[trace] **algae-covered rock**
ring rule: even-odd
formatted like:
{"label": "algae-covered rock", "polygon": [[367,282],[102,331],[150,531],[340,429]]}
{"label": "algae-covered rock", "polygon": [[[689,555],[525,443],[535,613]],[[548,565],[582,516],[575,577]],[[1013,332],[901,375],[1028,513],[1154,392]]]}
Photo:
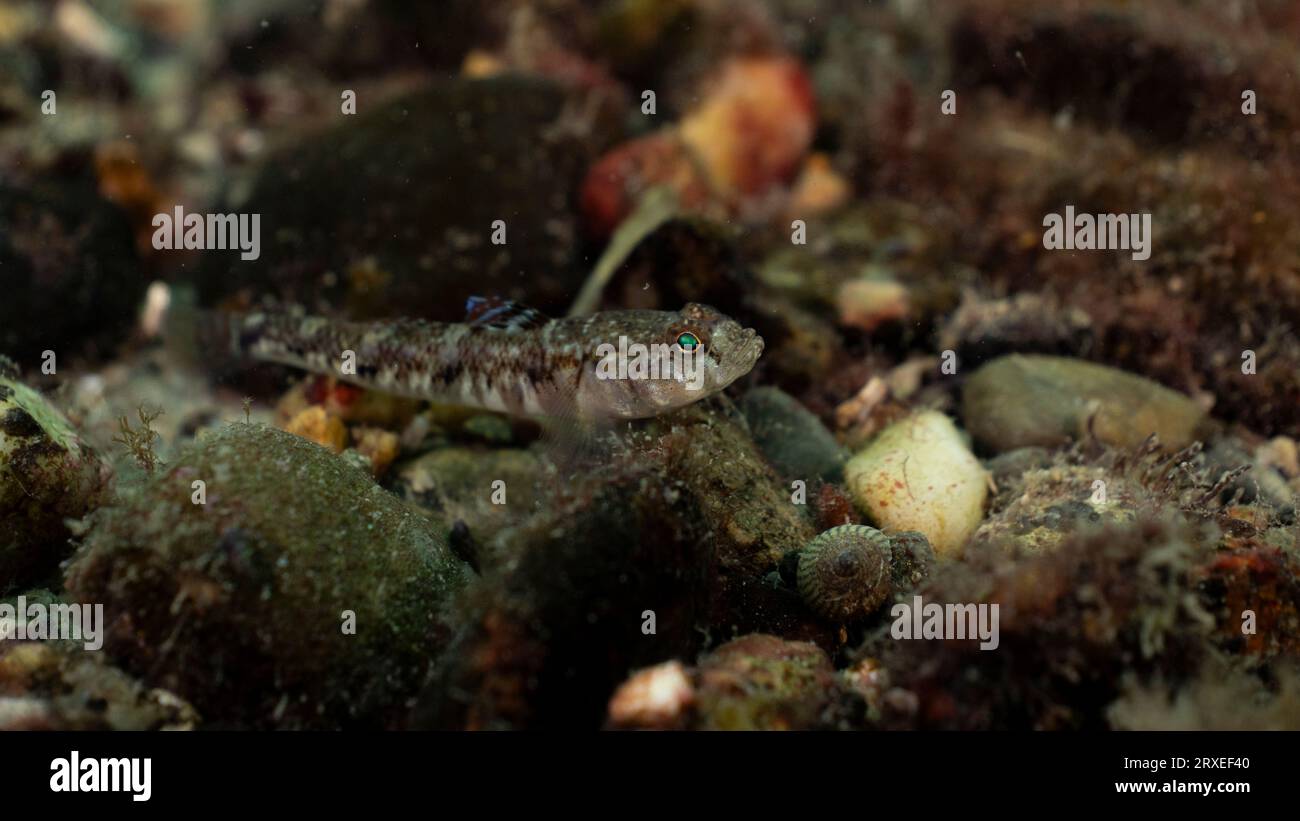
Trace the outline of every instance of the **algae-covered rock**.
{"label": "algae-covered rock", "polygon": [[67,588],[79,600],[105,603],[106,650],[129,671],[191,700],[206,715],[261,726],[335,726],[373,724],[402,713],[402,695],[419,681],[439,640],[441,604],[468,576],[464,564],[450,554],[435,523],[373,483],[364,472],[300,437],[263,426],[235,423],[200,439],[162,473],[96,515],[90,534],[67,571]]}
{"label": "algae-covered rock", "polygon": [[1101,465],[1055,465],[1048,467],[1030,469],[1011,482],[999,498],[1009,497],[1005,506],[991,514],[980,526],[972,540],[973,544],[991,543],[1014,548],[1031,555],[1054,549],[1079,530],[1106,525],[1124,525],[1137,517],[1140,506],[1150,494],[1127,477],[1109,470]]}
{"label": "algae-covered rock", "polygon": [[1225,435],[1207,452],[1199,441],[1174,453],[1164,453],[1153,439],[1135,450],[1099,446],[1094,442],[1052,454],[1042,448],[1024,448],[1002,454],[989,462],[998,487],[988,515],[971,541],[971,546],[990,544],[1031,555],[1053,550],[1079,532],[1106,526],[1123,526],[1135,521],[1176,516],[1217,526],[1247,547],[1257,539],[1284,547],[1294,542],[1295,535],[1286,531],[1294,522],[1294,507],[1269,501],[1267,494],[1250,497],[1251,504],[1241,504],[1249,484],[1259,489],[1263,483],[1248,482],[1257,466],[1250,454]]}
{"label": "algae-covered rock", "polygon": [[631,440],[641,453],[658,454],[666,475],[680,490],[696,499],[711,530],[716,552],[715,627],[730,633],[765,631],[803,639],[821,638],[823,629],[812,621],[795,594],[763,581],[777,569],[785,553],[803,547],[816,534],[806,505],[797,504],[794,490],[775,476],[739,419],[722,411],[716,403],[702,402],[652,421]]}
{"label": "algae-covered rock", "polygon": [[152,689],[105,662],[100,654],[62,647],[53,642],[0,642],[0,730],[124,730],[128,731],[191,729],[200,719],[192,707],[182,699],[164,690]]}
{"label": "algae-covered rock", "polygon": [[692,655],[701,648],[715,595],[714,542],[698,501],[653,464],[625,462],[570,477],[537,513],[499,532],[485,548],[500,561],[485,564],[483,579],[456,602],[458,631],[421,700],[420,725],[438,728],[599,728],[605,698],[630,671],[675,655]]}
{"label": "algae-covered rock", "polygon": [[730,641],[703,657],[694,669],[673,661],[639,671],[616,690],[609,703],[608,726],[619,729],[765,730],[849,729],[861,719],[862,703],[837,676],[827,654],[814,644],[787,640],[764,634],[751,634]]}
{"label": "algae-covered rock", "polygon": [[888,426],[845,466],[845,480],[858,506],[884,531],[918,531],[927,538],[939,556],[957,555],[981,521],[987,490],[987,474],[969,450],[960,432],[943,413],[924,410]]}
{"label": "algae-covered rock", "polygon": [[[483,580],[458,601],[458,631],[422,700],[421,724],[434,727],[598,727],[604,718],[599,708],[612,690],[634,669],[699,652],[708,637],[748,632],[756,626],[833,646],[834,627],[815,620],[794,591],[769,581],[784,554],[805,544],[814,534],[809,516],[782,486],[749,437],[743,422],[710,400],[640,425],[628,435],[617,458],[569,474],[549,485],[532,515],[523,504],[513,512],[526,515],[496,532],[484,546]],[[443,458],[444,477],[466,469],[455,456]]]}
{"label": "algae-covered rock", "polygon": [[66,419],[42,396],[15,379],[0,375],[0,595],[54,573],[60,561],[71,552],[70,535],[66,521],[84,516],[105,498],[108,486],[108,472],[92,449],[83,443]]}
{"label": "algae-covered rock", "polygon": [[901,601],[915,588],[924,582],[934,570],[936,559],[933,548],[924,534],[914,531],[907,531],[895,534],[890,538],[891,554],[891,585],[894,601]]}
{"label": "algae-covered rock", "polygon": [[781,475],[792,479],[838,481],[847,455],[823,423],[796,400],[778,388],[762,387],[747,392],[741,406],[756,444]]}
{"label": "algae-covered rock", "polygon": [[805,642],[787,641],[773,636],[757,634],[742,637],[723,645],[701,660],[698,705],[700,728],[740,730],[759,729],[830,729],[848,727],[856,702],[841,685],[826,654],[816,646]]}
{"label": "algae-covered rock", "polygon": [[1076,359],[1033,355],[1011,355],[994,360],[976,371],[963,390],[963,421],[977,443],[995,453],[1028,446],[1055,446],[1086,436],[1091,417],[1091,431],[1101,442],[1134,449],[1153,432],[1168,449],[1176,450],[1186,446],[1202,432],[1207,419],[1203,410],[1192,400],[1153,381],[1112,368]]}
{"label": "algae-covered rock", "polygon": [[[919,592],[927,603],[997,605],[997,650],[981,650],[979,641],[965,639],[897,640],[886,625],[858,649],[859,658],[872,660],[892,697],[883,700],[881,726],[886,729],[1103,729],[1108,726],[1106,708],[1129,680],[1177,687],[1213,653],[1215,620],[1202,601],[1210,587],[1200,582],[1199,566],[1214,561],[1213,535],[1184,524],[1148,520],[1075,532],[1054,550],[1029,557],[971,547],[964,558],[944,564]],[[1240,634],[1240,611],[1228,621]]]}
{"label": "algae-covered rock", "polygon": [[537,483],[543,480],[543,463],[533,452],[519,449],[488,449],[465,447],[449,447],[433,450],[399,466],[394,489],[399,495],[435,513],[447,522],[464,521],[470,532],[480,544],[488,544],[497,531],[536,510],[540,495]]}

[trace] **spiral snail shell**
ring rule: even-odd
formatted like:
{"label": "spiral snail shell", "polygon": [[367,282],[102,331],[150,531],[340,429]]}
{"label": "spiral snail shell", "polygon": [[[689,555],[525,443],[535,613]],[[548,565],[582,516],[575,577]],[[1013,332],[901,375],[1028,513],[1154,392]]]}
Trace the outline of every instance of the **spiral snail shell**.
{"label": "spiral snail shell", "polygon": [[797,585],[800,595],[809,607],[823,617],[836,622],[848,622],[867,616],[884,602],[891,592],[891,540],[885,534],[871,527],[850,524],[831,528],[812,539],[800,554],[797,572]]}

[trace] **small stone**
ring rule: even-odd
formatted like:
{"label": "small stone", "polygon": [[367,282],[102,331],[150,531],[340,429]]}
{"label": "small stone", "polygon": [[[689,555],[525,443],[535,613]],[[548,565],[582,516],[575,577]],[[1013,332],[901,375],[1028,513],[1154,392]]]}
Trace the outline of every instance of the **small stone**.
{"label": "small stone", "polygon": [[906,287],[892,280],[860,279],[844,283],[839,290],[837,297],[840,324],[870,332],[886,322],[901,320],[907,316],[909,309],[909,295]]}
{"label": "small stone", "polygon": [[1025,456],[1022,472],[1006,479],[993,505],[994,511],[981,525],[971,540],[971,546],[990,544],[1016,548],[1027,555],[1037,555],[1055,550],[1078,531],[1106,524],[1126,525],[1135,519],[1142,504],[1152,504],[1143,488],[1122,474],[1109,471],[1101,465],[1056,465],[1038,466],[1032,463],[1033,450],[1016,451]]}
{"label": "small stone", "polygon": [[1284,436],[1279,436],[1272,439],[1257,449],[1256,456],[1262,465],[1276,469],[1290,480],[1300,476],[1300,452],[1294,439]]}
{"label": "small stone", "polygon": [[830,212],[843,205],[851,195],[852,189],[847,180],[832,166],[830,158],[825,153],[812,153],[807,159],[791,192],[791,202],[787,209],[788,218],[795,219],[811,214],[816,215]]}
{"label": "small stone", "polygon": [[1087,435],[1090,416],[1092,433],[1101,441],[1122,448],[1136,448],[1153,432],[1165,448],[1173,451],[1187,446],[1202,433],[1207,418],[1203,410],[1189,398],[1147,379],[1113,368],[1076,359],[1034,355],[1009,355],[992,361],[975,372],[963,390],[963,420],[978,444],[995,453],[1028,446],[1055,447]]}
{"label": "small stone", "polygon": [[849,679],[836,674],[828,656],[817,645],[764,634],[747,634],[726,643],[701,658],[696,666],[688,667],[674,660],[635,672],[617,688],[607,711],[607,726],[616,729],[660,730],[665,729],[708,730],[821,730],[844,729],[854,726],[861,712],[861,697],[852,691]]}
{"label": "small stone", "polygon": [[769,462],[785,477],[808,480],[818,478],[827,481],[838,481],[847,455],[823,423],[796,400],[778,388],[762,387],[750,391],[741,403],[741,409],[748,423],[755,442]]}
{"label": "small stone", "polygon": [[885,532],[918,531],[926,537],[939,556],[957,556],[982,519],[987,490],[987,474],[968,448],[960,432],[945,415],[936,411],[922,411],[888,426],[845,466],[846,482],[856,503]]}
{"label": "small stone", "polygon": [[334,453],[341,453],[347,445],[348,432],[340,419],[329,414],[321,406],[311,406],[295,415],[285,427],[286,432],[302,437],[325,447]]}
{"label": "small stone", "polygon": [[680,662],[675,660],[638,671],[617,689],[610,701],[608,709],[608,721],[612,727],[647,729],[679,729],[683,727],[695,697],[694,689],[688,669]]}
{"label": "small stone", "polygon": [[353,431],[356,440],[355,449],[369,460],[371,473],[375,476],[383,475],[399,454],[400,446],[398,434],[380,428],[368,427],[360,427]]}

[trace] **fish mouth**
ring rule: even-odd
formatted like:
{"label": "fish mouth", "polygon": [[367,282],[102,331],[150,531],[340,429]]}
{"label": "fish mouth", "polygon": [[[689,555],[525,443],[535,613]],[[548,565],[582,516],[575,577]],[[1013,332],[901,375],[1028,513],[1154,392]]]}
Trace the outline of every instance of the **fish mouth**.
{"label": "fish mouth", "polygon": [[765,348],[764,339],[752,328],[744,328],[736,347],[736,373],[734,378],[738,378],[749,372],[757,362]]}

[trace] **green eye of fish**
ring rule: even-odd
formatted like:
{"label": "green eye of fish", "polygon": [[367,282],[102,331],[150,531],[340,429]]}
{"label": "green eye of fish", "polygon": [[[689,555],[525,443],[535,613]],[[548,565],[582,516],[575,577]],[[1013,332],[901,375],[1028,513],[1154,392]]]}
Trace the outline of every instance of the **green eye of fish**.
{"label": "green eye of fish", "polygon": [[677,344],[685,351],[692,351],[701,344],[699,338],[691,332],[682,332],[677,339]]}

